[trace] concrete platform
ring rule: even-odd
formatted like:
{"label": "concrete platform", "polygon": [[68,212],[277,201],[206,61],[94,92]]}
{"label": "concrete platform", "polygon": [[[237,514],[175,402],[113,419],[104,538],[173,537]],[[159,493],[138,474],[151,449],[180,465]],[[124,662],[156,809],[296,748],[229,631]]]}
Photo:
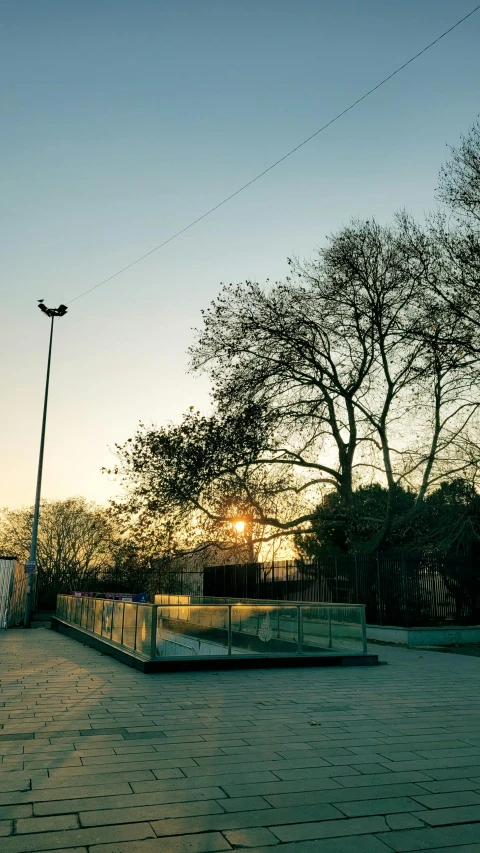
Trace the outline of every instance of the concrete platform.
{"label": "concrete platform", "polygon": [[411,627],[407,628],[403,627],[367,625],[367,639],[373,641],[378,640],[383,642],[400,643],[406,645],[419,647],[438,646],[444,646],[465,644],[480,643],[480,626]]}

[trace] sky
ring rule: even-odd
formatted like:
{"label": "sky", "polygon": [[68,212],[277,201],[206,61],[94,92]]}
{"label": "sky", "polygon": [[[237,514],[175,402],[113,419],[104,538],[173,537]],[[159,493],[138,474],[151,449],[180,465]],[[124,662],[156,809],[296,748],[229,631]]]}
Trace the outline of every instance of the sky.
{"label": "sky", "polygon": [[[0,0],[0,242],[1,333],[0,506],[32,505],[34,499],[48,342],[48,321],[36,308],[38,298],[53,306],[70,301],[157,245],[271,164],[427,44],[476,5],[473,0],[183,0]],[[311,257],[328,236],[355,216],[387,222],[400,207],[420,218],[433,206],[438,169],[480,112],[480,11],[386,85],[238,197],[185,234],[97,290],[73,302],[55,328],[42,495],[53,500],[78,495],[102,503],[119,494],[119,485],[100,471],[114,461],[114,445],[133,435],[139,421],[161,425],[178,420],[190,405],[209,410],[209,380],[189,374],[187,350],[201,321],[200,312],[219,294],[220,282],[277,279],[287,275],[287,256]]]}

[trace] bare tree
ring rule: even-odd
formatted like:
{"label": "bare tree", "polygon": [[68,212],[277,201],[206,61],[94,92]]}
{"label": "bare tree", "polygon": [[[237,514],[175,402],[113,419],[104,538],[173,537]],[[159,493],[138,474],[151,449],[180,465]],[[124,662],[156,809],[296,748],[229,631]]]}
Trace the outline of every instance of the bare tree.
{"label": "bare tree", "polygon": [[119,463],[116,472],[124,477],[132,511],[197,513],[207,528],[226,533],[238,515],[250,518],[258,542],[310,531],[320,497],[334,488],[343,508],[353,510],[355,487],[375,480],[387,487],[387,499],[382,517],[366,518],[364,527],[374,530],[364,547],[373,551],[388,536],[394,520],[395,497],[400,486],[415,488],[417,496],[412,514],[437,479],[459,471],[458,444],[479,404],[471,386],[471,364],[458,349],[457,332],[461,320],[448,316],[448,306],[434,299],[425,267],[411,247],[402,224],[387,229],[374,222],[355,222],[333,237],[312,262],[290,261],[291,275],[284,281],[265,288],[254,282],[226,286],[207,312],[192,353],[192,369],[206,371],[213,383],[214,414],[208,419],[190,411],[178,427],[140,429],[134,439],[118,449]]}
{"label": "bare tree", "polygon": [[452,154],[451,158],[440,170],[438,197],[448,208],[454,212],[458,219],[464,218],[470,225],[474,220],[480,227],[480,122],[478,119],[471,127],[466,135],[461,137],[461,144],[456,148],[451,149]]}
{"label": "bare tree", "polygon": [[456,330],[458,345],[474,357],[480,356],[480,123],[476,121],[457,149],[452,149],[452,159],[444,165],[440,173],[438,196],[444,207],[428,218],[428,227],[424,230],[408,216],[402,215],[399,220],[409,252],[421,268],[433,298],[440,305],[446,306],[450,314],[461,321]]}
{"label": "bare tree", "polygon": [[[440,310],[432,306],[423,268],[412,256],[400,230],[383,228],[374,222],[354,223],[334,237],[313,262],[290,261],[294,277],[266,291],[255,283],[227,287],[207,313],[193,355],[194,368],[207,370],[214,383],[214,396],[220,410],[240,411],[246,400],[268,411],[269,437],[257,463],[290,466],[310,487],[327,483],[335,488],[347,508],[351,504],[354,486],[365,481],[365,474],[386,484],[392,499],[399,484],[415,485],[420,503],[434,479],[448,466],[448,449],[469,421],[478,403],[470,392],[466,363],[452,354],[452,341],[439,334]],[[391,501],[367,547],[375,548],[388,533],[393,518]],[[287,522],[294,529],[306,520],[305,516]]]}

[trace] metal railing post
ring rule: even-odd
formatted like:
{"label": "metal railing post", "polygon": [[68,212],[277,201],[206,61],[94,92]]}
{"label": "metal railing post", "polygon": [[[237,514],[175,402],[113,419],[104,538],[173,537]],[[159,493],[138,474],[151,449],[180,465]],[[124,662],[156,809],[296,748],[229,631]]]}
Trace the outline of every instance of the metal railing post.
{"label": "metal railing post", "polygon": [[363,654],[367,654],[367,647],[366,624],[366,615],[365,606],[361,606],[361,618],[362,638]]}
{"label": "metal railing post", "polygon": [[157,644],[156,640],[157,628],[157,606],[153,604],[152,609],[151,625],[150,648],[150,659],[155,661],[157,654]]}
{"label": "metal railing post", "polygon": [[297,607],[297,654],[302,654],[302,640],[303,642],[302,633],[302,610],[300,604]]}
{"label": "metal railing post", "polygon": [[332,614],[331,607],[329,607],[328,610],[328,640],[329,638],[328,646],[331,650],[332,646]]}
{"label": "metal railing post", "polygon": [[123,647],[124,630],[124,626],[125,606],[125,602],[123,602],[122,613],[121,635],[121,644]]}
{"label": "metal railing post", "polygon": [[232,605],[230,604],[226,606],[228,606],[228,655],[231,656],[232,652]]}
{"label": "metal railing post", "polygon": [[136,609],[134,633],[134,639],[133,650],[136,651],[137,645],[137,632],[138,612],[138,604],[135,604]]}

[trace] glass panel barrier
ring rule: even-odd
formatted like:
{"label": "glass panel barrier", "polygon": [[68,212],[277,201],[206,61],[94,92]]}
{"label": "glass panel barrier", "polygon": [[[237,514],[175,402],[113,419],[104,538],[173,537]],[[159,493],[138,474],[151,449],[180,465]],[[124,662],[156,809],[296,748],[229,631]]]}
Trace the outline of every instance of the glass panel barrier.
{"label": "glass panel barrier", "polygon": [[104,601],[101,599],[96,599],[95,602],[94,625],[93,630],[97,635],[101,635],[102,631],[102,618]]}
{"label": "glass panel barrier", "polygon": [[251,654],[296,654],[298,650],[298,615],[299,609],[296,605],[271,606],[263,605],[252,606],[251,605],[232,605],[232,654],[244,653]]}
{"label": "glass panel barrier", "polygon": [[111,639],[118,644],[122,644],[123,615],[124,615],[124,602],[115,601],[113,604],[112,631]]}
{"label": "glass panel barrier", "polygon": [[246,599],[240,602],[231,599],[222,604],[216,599],[197,599],[198,603],[192,604],[190,596],[168,595],[155,597],[169,602],[152,605],[87,597],[60,595],[57,599],[56,615],[65,621],[103,637],[151,659],[157,656],[165,658],[178,657],[189,658],[245,654],[250,655],[317,655],[351,653],[366,653],[365,609],[363,605],[348,605],[324,603],[262,602]]}
{"label": "glass panel barrier", "polygon": [[124,603],[124,617],[123,640],[123,645],[132,650],[135,650],[135,638],[137,615],[137,605],[132,603]]}
{"label": "glass panel barrier", "polygon": [[349,651],[354,650],[359,652],[363,652],[362,631],[362,612],[361,608],[350,608],[346,609],[340,605],[331,607],[332,643],[332,647],[337,650],[342,651]]}
{"label": "glass panel barrier", "polygon": [[87,599],[88,605],[87,622],[86,626],[87,630],[92,631],[94,627],[95,605],[95,601],[92,597]]}
{"label": "glass panel barrier", "polygon": [[150,605],[137,605],[136,645],[135,648],[137,652],[150,657],[151,649],[152,606]]}
{"label": "glass panel barrier", "polygon": [[81,615],[80,623],[82,628],[86,628],[87,626],[87,618],[88,606],[89,602],[88,598],[82,598],[82,602]]}
{"label": "glass panel barrier", "polygon": [[308,654],[327,649],[335,651],[345,650],[363,652],[362,607],[342,607],[342,605],[314,605],[302,607],[302,652]]}
{"label": "glass panel barrier", "polygon": [[[187,595],[156,594],[154,597],[154,604],[174,605],[175,604],[191,604],[191,596]],[[198,603],[204,603],[203,601]]]}
{"label": "glass panel barrier", "polygon": [[74,623],[75,624],[79,626],[81,623],[81,615],[83,599],[79,597],[75,599]]}
{"label": "glass panel barrier", "polygon": [[102,636],[110,639],[112,624],[113,605],[113,601],[109,600],[105,600],[104,602],[102,620]]}
{"label": "glass panel barrier", "polygon": [[157,615],[157,656],[162,657],[188,657],[222,655],[228,654],[229,643],[228,636],[229,610],[228,606],[195,606],[184,607],[158,606]]}
{"label": "glass panel barrier", "polygon": [[66,621],[71,622],[72,622],[72,610],[74,602],[74,600],[70,596],[67,600],[65,611],[65,617]]}

